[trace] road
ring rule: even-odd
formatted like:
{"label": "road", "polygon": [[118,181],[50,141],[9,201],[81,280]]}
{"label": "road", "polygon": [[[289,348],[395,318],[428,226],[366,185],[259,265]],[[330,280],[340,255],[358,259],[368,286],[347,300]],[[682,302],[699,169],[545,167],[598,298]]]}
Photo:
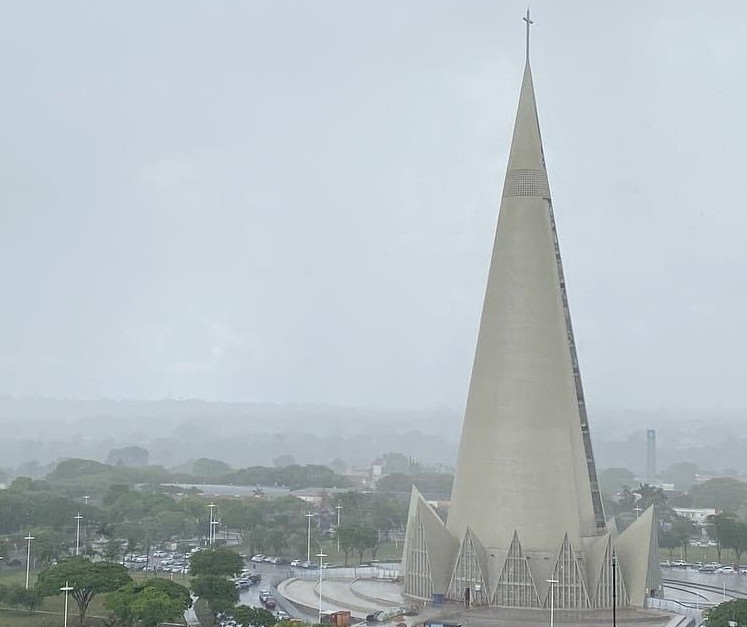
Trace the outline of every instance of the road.
{"label": "road", "polygon": [[297,618],[312,623],[318,620],[317,616],[304,613],[282,597],[277,591],[276,585],[293,575],[290,567],[286,565],[278,566],[267,563],[254,563],[247,560],[246,567],[254,574],[259,574],[262,578],[259,584],[241,592],[239,603],[254,607],[263,607],[259,600],[259,591],[267,588],[275,598],[278,605],[277,609],[281,609],[286,612],[293,618]]}

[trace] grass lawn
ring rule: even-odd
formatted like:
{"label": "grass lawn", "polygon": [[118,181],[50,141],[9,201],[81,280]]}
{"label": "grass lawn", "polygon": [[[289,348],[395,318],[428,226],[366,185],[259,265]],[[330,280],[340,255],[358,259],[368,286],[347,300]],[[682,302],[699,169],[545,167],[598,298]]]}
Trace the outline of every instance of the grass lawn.
{"label": "grass lawn", "polygon": [[[397,561],[401,559],[402,555],[403,543],[385,542],[380,545],[376,555],[376,561]],[[337,545],[335,541],[332,541],[323,543],[322,550],[328,556],[324,560],[330,563],[341,566],[345,564],[345,560],[344,551],[337,552]],[[349,566],[357,566],[360,562],[357,551],[350,551],[347,562]],[[370,551],[366,550],[363,554],[362,563],[368,563],[373,559]]]}
{"label": "grass lawn", "polygon": [[[25,610],[15,608],[11,609],[0,605],[0,627],[63,627],[64,595],[58,596],[45,598],[42,604],[34,613],[30,613]],[[110,613],[103,607],[104,595],[95,595],[88,608],[85,627],[105,627],[104,619]],[[0,584],[25,584],[25,571],[13,571],[5,570],[0,572]],[[74,600],[69,596],[68,621],[68,627],[77,627],[78,608]],[[175,576],[173,580],[188,587],[188,579]],[[36,574],[31,572],[29,581],[30,587],[36,583]],[[132,573],[134,579],[141,579],[147,577],[142,572]]]}

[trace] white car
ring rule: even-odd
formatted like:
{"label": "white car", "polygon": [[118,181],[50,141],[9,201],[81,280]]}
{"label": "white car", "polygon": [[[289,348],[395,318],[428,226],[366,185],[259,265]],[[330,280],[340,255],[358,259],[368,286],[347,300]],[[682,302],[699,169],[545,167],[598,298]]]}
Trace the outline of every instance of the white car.
{"label": "white car", "polygon": [[290,564],[291,567],[299,567],[301,563],[301,561],[296,559],[291,561]]}
{"label": "white car", "polygon": [[278,621],[290,620],[290,615],[286,612],[281,610],[279,610],[275,612],[275,616]]}
{"label": "white car", "polygon": [[716,570],[717,573],[728,574],[733,574],[737,572],[732,566],[725,566],[721,567]]}

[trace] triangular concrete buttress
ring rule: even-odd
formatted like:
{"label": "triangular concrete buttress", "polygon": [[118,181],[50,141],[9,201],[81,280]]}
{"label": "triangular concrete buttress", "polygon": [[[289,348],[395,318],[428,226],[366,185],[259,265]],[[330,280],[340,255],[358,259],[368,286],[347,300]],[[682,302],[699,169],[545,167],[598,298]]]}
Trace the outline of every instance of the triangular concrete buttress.
{"label": "triangular concrete buttress", "polygon": [[653,504],[622,532],[614,543],[614,548],[618,561],[630,604],[639,607],[644,607],[647,596],[659,593],[661,585],[658,552],[657,529]]}
{"label": "triangular concrete buttress", "polygon": [[[585,609],[590,607],[589,597],[586,587],[585,578],[572,544],[567,534],[566,534],[561,545],[551,579],[556,582],[552,591],[554,607],[558,609]],[[550,607],[550,590],[545,597],[545,607]]]}
{"label": "triangular concrete buttress", "polygon": [[452,575],[447,594],[448,599],[457,599],[462,598],[468,605],[488,605],[490,601],[490,589],[487,574],[485,550],[469,528],[463,539]]}
{"label": "triangular concrete buttress", "polygon": [[540,600],[533,577],[519,539],[518,533],[514,531],[513,537],[500,574],[492,594],[494,605],[506,607],[540,607]]}
{"label": "triangular concrete buttress", "polygon": [[589,590],[593,592],[591,600],[592,608],[611,608],[613,604],[617,607],[623,607],[629,604],[622,571],[622,566],[617,558],[613,565],[613,543],[609,534],[603,538],[603,545],[604,551],[601,559],[588,566],[597,574]]}
{"label": "triangular concrete buttress", "polygon": [[443,522],[414,485],[411,496],[406,535],[403,551],[402,575],[404,586],[403,594],[419,599],[430,601],[436,595],[444,595],[448,586],[451,569],[458,545],[452,536],[447,531]]}

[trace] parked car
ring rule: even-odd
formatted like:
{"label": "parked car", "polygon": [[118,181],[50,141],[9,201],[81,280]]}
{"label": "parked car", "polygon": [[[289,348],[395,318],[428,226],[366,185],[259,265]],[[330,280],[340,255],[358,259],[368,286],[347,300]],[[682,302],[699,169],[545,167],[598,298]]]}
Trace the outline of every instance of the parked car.
{"label": "parked car", "polygon": [[700,573],[715,573],[717,569],[715,566],[709,564],[705,564],[698,569]]}
{"label": "parked car", "polygon": [[301,563],[301,561],[297,559],[290,561],[290,566],[293,567],[299,567]]}

